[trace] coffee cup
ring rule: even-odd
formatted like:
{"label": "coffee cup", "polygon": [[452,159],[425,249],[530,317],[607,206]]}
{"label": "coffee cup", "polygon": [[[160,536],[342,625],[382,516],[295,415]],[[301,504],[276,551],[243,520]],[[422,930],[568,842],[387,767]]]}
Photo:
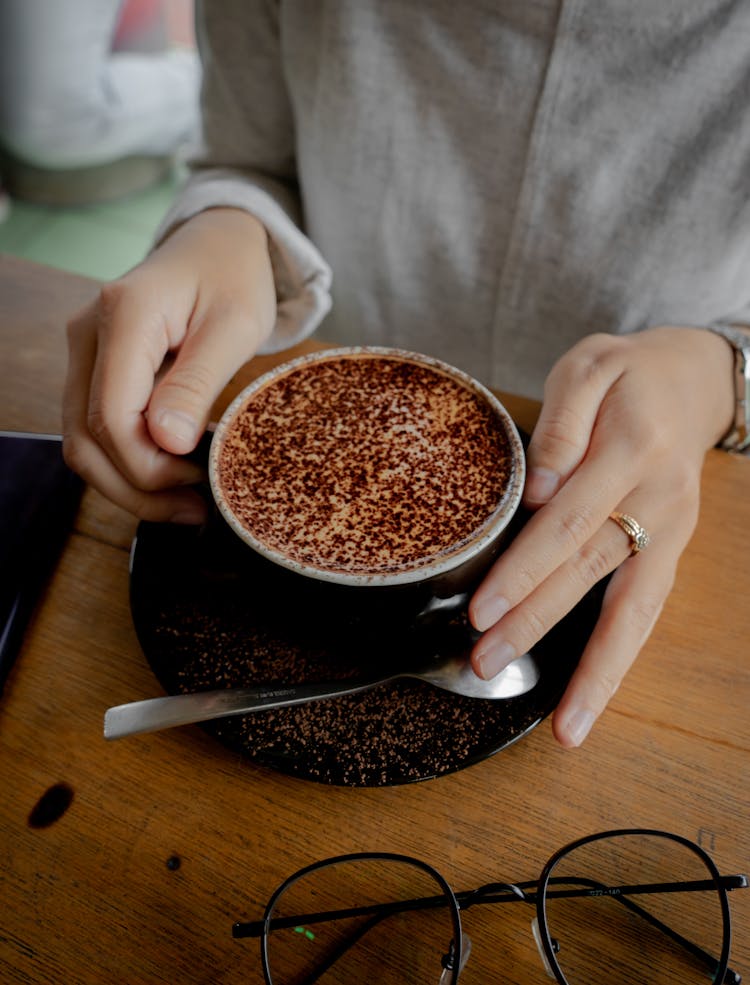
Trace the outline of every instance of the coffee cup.
{"label": "coffee cup", "polygon": [[385,347],[351,347],[320,351],[284,363],[247,386],[225,411],[213,436],[209,457],[209,477],[214,500],[224,521],[244,544],[267,563],[291,611],[303,600],[316,617],[378,630],[399,625],[417,625],[450,616],[465,603],[506,542],[521,500],[525,474],[525,458],[521,438],[507,410],[493,393],[462,371],[426,355]]}

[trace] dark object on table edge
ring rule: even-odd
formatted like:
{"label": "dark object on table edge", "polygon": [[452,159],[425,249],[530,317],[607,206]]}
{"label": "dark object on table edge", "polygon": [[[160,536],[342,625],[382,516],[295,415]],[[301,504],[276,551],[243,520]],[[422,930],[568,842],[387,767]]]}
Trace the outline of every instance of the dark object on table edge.
{"label": "dark object on table edge", "polygon": [[60,436],[0,430],[0,695],[19,652],[25,628],[63,547],[73,523],[83,490],[83,482],[63,462]]}

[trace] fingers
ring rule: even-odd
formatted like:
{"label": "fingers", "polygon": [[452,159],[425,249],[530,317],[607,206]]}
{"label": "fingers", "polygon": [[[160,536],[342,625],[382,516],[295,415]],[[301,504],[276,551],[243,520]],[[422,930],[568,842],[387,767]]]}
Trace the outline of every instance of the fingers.
{"label": "fingers", "polygon": [[170,487],[176,483],[179,487],[151,493],[128,480],[91,432],[89,416],[89,384],[97,358],[96,307],[92,305],[69,324],[69,361],[63,405],[63,452],[68,465],[111,500],[130,512],[144,519],[191,523],[201,522],[206,513],[206,506],[199,494],[189,488],[179,488],[180,483],[195,482],[202,475],[197,467],[178,462],[175,475],[164,474]]}
{"label": "fingers", "polygon": [[[674,582],[678,561],[694,530],[698,514],[697,483],[687,496],[675,482],[675,500],[665,502],[653,529],[657,532],[644,553],[636,554],[620,566],[611,579],[605,593],[601,613],[576,670],[554,715],[553,732],[562,746],[571,747],[580,745],[620,684],[653,629]],[[634,509],[622,508],[622,512],[634,514]],[[681,508],[674,508],[678,500]],[[638,509],[646,509],[645,502]]]}
{"label": "fingers", "polygon": [[[697,330],[663,327],[622,339],[594,335],[576,346],[553,368],[546,386],[544,406],[528,452],[529,472],[525,501],[535,514],[497,561],[475,593],[469,608],[470,621],[483,633],[472,654],[472,663],[479,676],[491,677],[514,658],[532,648],[603,576],[614,571],[599,621],[556,714],[553,727],[561,744],[579,745],[617,687],[639,651],[671,588],[677,561],[694,528],[697,518],[702,460],[711,438],[727,415],[714,393],[719,373],[704,371],[718,353]],[[652,538],[644,553],[629,558],[631,535],[607,518],[615,511],[634,516]]]}
{"label": "fingers", "polygon": [[175,454],[183,454],[192,450],[205,429],[212,405],[236,369],[254,353],[260,341],[260,334],[244,307],[224,303],[211,305],[205,313],[196,313],[172,366],[155,388],[148,404],[147,421],[149,436],[161,447]]}
{"label": "fingers", "polygon": [[631,548],[630,540],[614,522],[605,520],[596,532],[561,565],[553,570],[521,604],[514,604],[506,615],[485,632],[472,651],[472,664],[478,675],[486,680],[498,674],[509,662],[530,649],[602,579],[613,571],[627,559]]}
{"label": "fingers", "polygon": [[[650,633],[674,582],[677,560],[689,540],[697,518],[697,499],[683,501],[680,512],[667,500],[648,523],[652,541],[645,551],[631,556],[631,539],[619,525],[608,519],[600,530],[534,591],[480,638],[471,657],[474,669],[481,677],[492,677],[517,656],[529,650],[607,573],[614,571],[606,591],[599,619],[552,722],[554,734],[563,747],[579,746],[616,691]],[[628,500],[621,511],[643,518],[648,515],[648,496]]]}
{"label": "fingers", "polygon": [[[126,480],[146,491],[197,482],[201,471],[191,463],[174,457],[155,444],[146,426],[145,416],[156,376],[171,346],[170,328],[174,325],[185,325],[190,313],[189,300],[173,299],[167,291],[160,301],[149,276],[141,276],[105,286],[90,316],[78,329],[79,333],[92,335],[96,358],[87,376],[78,371],[81,389],[90,381],[85,409],[85,425],[91,437]],[[75,353],[75,327],[72,323],[69,339],[72,364]]]}
{"label": "fingers", "polygon": [[[538,587],[553,571],[584,546],[610,515],[650,473],[656,440],[651,417],[640,412],[641,403],[639,374],[626,368],[625,356],[629,354],[630,341],[594,335],[585,340],[560,361],[550,374],[542,416],[530,448],[530,472],[541,467],[557,477],[553,483],[557,490],[546,504],[541,501],[547,493],[541,480],[529,479],[533,489],[524,496],[537,511],[508,549],[500,557],[474,595],[469,608],[470,619],[477,630],[484,631]],[[544,422],[566,422],[569,426],[565,434]]]}
{"label": "fingers", "polygon": [[560,490],[548,506],[534,515],[500,557],[473,596],[468,610],[474,628],[484,632],[533,591],[573,555],[581,550],[603,526],[613,507],[626,496],[631,486],[631,479],[616,468],[620,451],[614,440],[595,459],[585,461]]}
{"label": "fingers", "polygon": [[618,349],[623,341],[604,335],[591,335],[573,348],[555,365],[546,382],[543,405],[527,451],[528,471],[523,504],[533,510],[549,501],[585,457],[601,403],[621,372]]}
{"label": "fingers", "polygon": [[64,452],[68,463],[90,483],[125,508],[146,519],[201,520],[206,506],[196,492],[185,487],[202,479],[201,468],[180,456],[194,449],[205,428],[213,402],[235,370],[252,355],[272,327],[275,313],[275,290],[265,230],[252,216],[234,209],[211,209],[182,225],[145,262],[118,281],[103,288],[97,301],[69,323],[69,367],[64,403]]}
{"label": "fingers", "polygon": [[253,216],[234,209],[212,209],[190,221],[196,232],[201,262],[209,269],[205,287],[196,291],[194,307],[170,325],[170,350],[176,351],[176,360],[155,388],[148,404],[147,421],[151,439],[170,453],[183,454],[193,450],[205,428],[212,405],[237,368],[252,356],[272,330],[276,311],[275,285],[265,229]]}
{"label": "fingers", "polygon": [[646,565],[646,555],[633,557],[613,575],[605,593],[601,615],[577,668],[553,717],[553,733],[563,747],[575,747],[581,744],[616,691],[649,635],[660,613],[674,581],[675,570],[674,555],[654,555]]}
{"label": "fingers", "polygon": [[580,745],[615,692],[649,635],[673,584],[676,562],[689,534],[678,528],[651,554],[638,554],[630,557],[630,540],[618,526],[610,521],[569,562],[550,577],[521,605],[514,609],[479,640],[472,654],[472,663],[479,676],[489,679],[516,657],[529,650],[560,620],[601,577],[615,570],[607,588],[600,616],[582,657],[554,717],[553,732],[562,746],[573,747]]}
{"label": "fingers", "polygon": [[146,492],[129,482],[119,473],[105,453],[94,442],[85,446],[66,437],[63,444],[65,462],[88,483],[94,485],[104,496],[130,513],[144,520],[188,524],[199,524],[205,520],[207,513],[207,504],[198,492],[187,487],[183,489],[173,487],[162,491]]}

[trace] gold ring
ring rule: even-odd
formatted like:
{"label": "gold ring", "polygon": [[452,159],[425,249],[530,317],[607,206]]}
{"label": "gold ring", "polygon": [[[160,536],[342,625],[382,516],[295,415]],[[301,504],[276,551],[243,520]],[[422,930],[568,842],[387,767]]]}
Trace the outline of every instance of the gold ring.
{"label": "gold ring", "polygon": [[645,549],[650,544],[650,537],[646,530],[631,516],[627,514],[618,512],[613,512],[609,517],[627,534],[630,539],[630,544],[631,548],[630,555],[634,555]]}

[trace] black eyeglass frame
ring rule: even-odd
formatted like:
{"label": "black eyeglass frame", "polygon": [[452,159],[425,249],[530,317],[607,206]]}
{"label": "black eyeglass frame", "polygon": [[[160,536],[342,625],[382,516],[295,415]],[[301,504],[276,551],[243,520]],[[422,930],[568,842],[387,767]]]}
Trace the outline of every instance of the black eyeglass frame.
{"label": "black eyeglass frame", "polygon": [[[747,878],[743,876],[732,876],[722,877],[711,856],[700,846],[689,839],[677,834],[658,830],[633,828],[601,832],[580,838],[559,849],[546,863],[539,880],[536,903],[540,937],[547,960],[560,985],[569,985],[557,961],[553,942],[547,922],[546,903],[548,896],[548,887],[553,878],[554,869],[563,858],[580,847],[597,841],[620,836],[644,836],[661,837],[679,844],[693,852],[705,865],[710,873],[719,898],[722,915],[722,946],[720,956],[715,958],[683,938],[628,899],[623,890],[629,888],[634,892],[636,887],[621,887],[621,892],[617,897],[618,901],[637,911],[642,916],[707,963],[715,961],[716,965],[713,975],[713,981],[730,985],[740,985],[742,977],[728,967],[731,939],[731,918],[727,890],[747,887]],[[659,892],[682,891],[684,884],[676,883],[654,887],[652,891]],[[592,894],[599,894],[599,889],[593,889]],[[647,887],[637,887],[642,892]]]}
{"label": "black eyeglass frame", "polygon": [[[638,828],[622,828],[588,835],[569,843],[554,853],[545,865],[538,880],[515,883],[491,883],[474,890],[455,893],[440,872],[428,863],[408,855],[386,852],[363,852],[340,855],[311,863],[289,876],[274,892],[267,903],[262,921],[235,922],[232,928],[233,938],[260,937],[262,969],[267,985],[274,985],[269,964],[268,942],[271,931],[304,923],[369,915],[373,917],[326,962],[328,968],[370,929],[392,913],[443,906],[449,906],[453,933],[450,950],[443,963],[451,972],[450,985],[458,984],[463,948],[463,937],[460,912],[476,905],[506,902],[524,902],[535,906],[540,940],[550,971],[560,985],[570,985],[557,961],[555,942],[549,931],[546,909],[546,899],[580,896],[613,896],[703,961],[711,971],[713,981],[727,985],[739,985],[742,976],[728,968],[731,939],[731,918],[727,893],[731,890],[749,886],[745,875],[722,876],[710,855],[700,846],[681,835],[656,829]],[[584,879],[580,889],[554,890],[554,870],[560,861],[573,851],[587,844],[621,836],[646,836],[661,837],[682,845],[694,853],[706,866],[712,880],[616,887],[592,885]],[[278,899],[298,880],[320,869],[330,866],[359,860],[392,861],[409,865],[432,877],[443,892],[437,896],[273,919]],[[715,889],[721,906],[723,932],[721,952],[718,959],[686,939],[627,897],[626,892],[655,893],[687,891]],[[560,880],[569,886],[571,879],[562,876]],[[326,968],[320,968],[315,980]]]}
{"label": "black eyeglass frame", "polygon": [[[319,869],[339,864],[360,860],[391,861],[415,867],[433,878],[442,891],[442,896],[432,898],[431,906],[448,906],[451,919],[453,935],[451,942],[450,962],[457,970],[460,966],[463,943],[463,937],[458,900],[445,878],[430,864],[407,855],[385,852],[364,852],[343,855],[321,860],[304,867],[287,878],[272,895],[267,904],[261,925],[261,934],[257,933],[258,923],[235,923],[232,929],[233,937],[260,936],[262,968],[267,985],[273,985],[270,968],[268,948],[269,938],[272,927],[280,929],[314,921],[322,916],[327,920],[371,914],[372,920],[364,924],[355,935],[346,942],[345,949],[337,951],[326,963],[328,967],[359,940],[374,926],[393,913],[425,908],[425,900],[400,900],[392,904],[380,904],[318,914],[309,914],[274,920],[273,914],[277,901],[294,883]],[[451,985],[457,982],[457,973],[451,976]],[[317,970],[316,979],[324,972],[324,966]]]}

